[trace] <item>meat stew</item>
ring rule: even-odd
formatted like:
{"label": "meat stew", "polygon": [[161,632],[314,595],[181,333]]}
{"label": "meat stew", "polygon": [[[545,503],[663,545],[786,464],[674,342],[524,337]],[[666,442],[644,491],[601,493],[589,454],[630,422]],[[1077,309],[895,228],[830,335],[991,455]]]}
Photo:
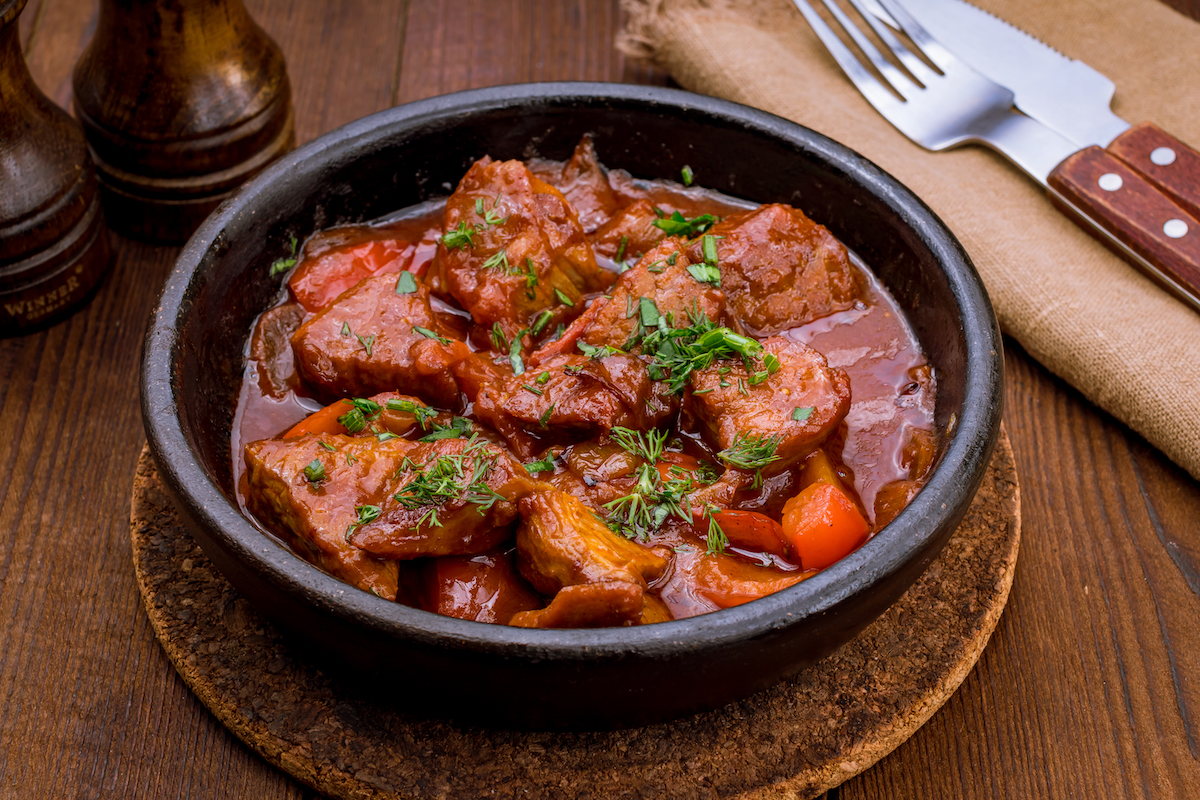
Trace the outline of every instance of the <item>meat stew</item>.
{"label": "meat stew", "polygon": [[379,225],[326,231],[309,239],[288,281],[288,300],[262,316],[252,336],[233,445],[240,497],[248,514],[307,559],[353,586],[411,606],[467,619],[532,627],[595,627],[666,621],[734,606],[791,586],[855,549],[886,525],[918,491],[935,458],[934,378],[903,315],[872,274],[826,231],[794,208],[776,204],[759,207],[678,183],[641,181],[601,166],[586,138],[567,163],[478,160],[444,204],[427,204]]}

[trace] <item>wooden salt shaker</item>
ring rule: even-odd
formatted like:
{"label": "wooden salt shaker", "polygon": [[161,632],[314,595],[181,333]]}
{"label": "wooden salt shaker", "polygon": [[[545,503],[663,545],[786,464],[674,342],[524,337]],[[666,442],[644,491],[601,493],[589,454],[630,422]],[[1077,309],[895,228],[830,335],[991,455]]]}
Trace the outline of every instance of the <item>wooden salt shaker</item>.
{"label": "wooden salt shaker", "polygon": [[294,145],[294,122],[288,77],[281,50],[250,17],[241,0],[101,0],[97,31],[75,67],[73,78],[75,112],[84,127],[100,181],[110,227],[135,238],[172,243],[184,242],[201,222],[232,191]]}
{"label": "wooden salt shaker", "polygon": [[27,0],[0,0],[0,337],[24,334],[61,320],[88,302],[109,265],[109,247],[94,170],[81,127],[63,110],[50,101],[34,83],[21,52],[17,20]]}

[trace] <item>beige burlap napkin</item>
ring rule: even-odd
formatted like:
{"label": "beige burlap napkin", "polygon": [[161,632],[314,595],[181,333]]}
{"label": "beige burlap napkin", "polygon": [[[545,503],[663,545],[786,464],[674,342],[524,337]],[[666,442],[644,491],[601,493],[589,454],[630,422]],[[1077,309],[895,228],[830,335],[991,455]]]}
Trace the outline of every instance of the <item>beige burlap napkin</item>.
{"label": "beige burlap napkin", "polygon": [[[628,52],[654,60],[686,88],[760,108],[808,126],[864,154],[920,195],[959,237],[984,279],[1002,327],[1036,358],[1200,479],[1200,315],[1166,294],[1055,211],[1037,185],[998,155],[977,145],[933,154],[908,141],[873,109],[842,74],[789,0],[624,0],[629,18],[620,44]],[[1155,0],[978,0],[977,4],[1109,76],[1117,86],[1113,111],[1130,122],[1152,121],[1195,147],[1200,143],[1200,25]]]}

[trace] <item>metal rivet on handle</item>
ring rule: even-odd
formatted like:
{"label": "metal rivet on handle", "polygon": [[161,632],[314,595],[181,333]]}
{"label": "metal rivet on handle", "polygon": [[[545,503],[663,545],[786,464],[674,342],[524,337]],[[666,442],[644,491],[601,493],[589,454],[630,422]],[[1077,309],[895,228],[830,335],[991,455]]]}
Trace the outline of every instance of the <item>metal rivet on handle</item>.
{"label": "metal rivet on handle", "polygon": [[1176,239],[1180,238],[1187,234],[1189,229],[1187,223],[1179,219],[1171,219],[1166,222],[1163,227],[1164,234],[1171,238]]}
{"label": "metal rivet on handle", "polygon": [[1166,166],[1172,164],[1176,159],[1176,154],[1174,150],[1168,147],[1157,147],[1150,155],[1150,160],[1155,164],[1161,166]]}
{"label": "metal rivet on handle", "polygon": [[1120,175],[1109,172],[1104,174],[1099,177],[1098,182],[1099,187],[1104,190],[1110,192],[1114,192],[1120,189],[1124,183]]}

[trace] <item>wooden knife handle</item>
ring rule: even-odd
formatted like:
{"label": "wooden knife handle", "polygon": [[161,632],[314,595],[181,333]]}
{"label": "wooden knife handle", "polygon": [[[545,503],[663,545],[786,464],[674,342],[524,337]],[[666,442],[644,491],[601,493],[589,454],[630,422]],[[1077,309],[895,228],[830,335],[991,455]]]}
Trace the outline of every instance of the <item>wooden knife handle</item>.
{"label": "wooden knife handle", "polygon": [[1200,219],[1200,153],[1151,123],[1143,123],[1133,127],[1113,140],[1107,148],[1107,152],[1124,162],[1169,196],[1195,218]]}
{"label": "wooden knife handle", "polygon": [[1070,217],[1111,247],[1105,236],[1092,228],[1097,224],[1148,263],[1144,265],[1114,247],[1116,251],[1136,266],[1151,272],[1161,272],[1192,297],[1181,298],[1200,311],[1200,221],[1135,171],[1096,145],[1073,154],[1056,167],[1048,178],[1048,185],[1091,220],[1080,220],[1072,210],[1063,206],[1051,191],[1051,200]]}

